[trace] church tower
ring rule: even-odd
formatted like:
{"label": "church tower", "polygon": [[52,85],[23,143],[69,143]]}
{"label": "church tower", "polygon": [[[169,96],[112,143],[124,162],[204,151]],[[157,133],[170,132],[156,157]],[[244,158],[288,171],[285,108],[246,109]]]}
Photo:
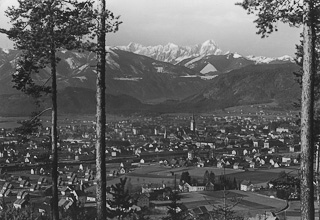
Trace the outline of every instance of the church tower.
{"label": "church tower", "polygon": [[190,124],[190,129],[191,131],[195,131],[196,130],[196,126],[194,114],[193,113],[192,118]]}

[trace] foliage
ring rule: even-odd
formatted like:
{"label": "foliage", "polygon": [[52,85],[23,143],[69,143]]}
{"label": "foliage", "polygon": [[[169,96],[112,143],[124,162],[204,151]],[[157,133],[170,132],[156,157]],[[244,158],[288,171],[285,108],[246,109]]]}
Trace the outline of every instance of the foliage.
{"label": "foliage", "polygon": [[20,126],[14,129],[14,132],[20,136],[21,142],[27,142],[32,134],[38,132],[38,131],[42,126],[42,125],[39,118],[34,116],[38,115],[37,114],[37,112],[33,112],[35,113],[32,113],[31,118],[28,120],[23,120],[18,122],[19,125],[20,123]]}
{"label": "foliage", "polygon": [[204,174],[203,182],[204,184],[208,183],[209,179],[209,172],[207,169]]}
{"label": "foliage", "polygon": [[210,174],[208,170],[206,170],[204,176],[203,183],[206,184],[211,183],[215,183],[215,175],[213,171],[210,172]]}
{"label": "foliage", "polygon": [[171,201],[171,202],[167,208],[168,208],[167,215],[169,216],[164,217],[163,220],[182,220],[187,219],[188,215],[188,213],[184,210],[182,208],[182,203],[181,203],[177,201],[181,200],[181,196],[179,195],[178,191],[174,190],[172,191],[171,192],[169,197]]}
{"label": "foliage", "polygon": [[258,30],[257,34],[261,34],[262,37],[267,37],[271,33],[278,30],[277,27],[278,21],[285,23],[287,23],[292,26],[298,26],[302,24],[303,14],[303,1],[289,0],[268,0],[264,1],[258,0],[243,0],[242,2],[236,4],[242,6],[246,10],[248,14],[254,14],[258,18],[254,21]]}
{"label": "foliage", "polygon": [[[92,9],[93,1],[87,0],[80,3],[76,0],[64,1],[60,0],[44,1],[24,0],[26,1],[19,1],[19,8],[9,7],[5,15],[10,18],[10,22],[12,26],[6,33],[11,40],[15,42],[15,47],[22,52],[16,64],[16,72],[13,76],[14,87],[33,97],[40,97],[42,93],[51,93],[50,87],[43,84],[37,84],[31,75],[38,73],[50,64],[52,53],[56,56],[56,51],[65,49],[69,50],[85,48],[90,44],[88,40],[84,41],[82,37],[90,34],[95,26],[93,22],[94,16],[94,12]],[[55,62],[57,63],[61,60],[55,56]],[[54,44],[54,50],[51,49]]]}
{"label": "foliage", "polygon": [[135,211],[131,208],[135,203],[133,199],[130,195],[128,191],[128,190],[125,189],[127,178],[120,178],[120,183],[111,186],[109,194],[110,193],[112,197],[112,199],[107,199],[107,216],[110,218],[115,218],[122,219],[132,215]]}
{"label": "foliage", "polygon": [[186,172],[182,172],[180,179],[180,183],[184,183],[185,182],[189,184],[191,184],[191,177],[188,171],[184,171]]}
{"label": "foliage", "polygon": [[210,213],[209,211],[210,217],[210,219],[217,220],[223,219],[228,220],[237,220],[244,219],[244,217],[240,215],[235,212],[234,207],[235,207],[241,202],[242,198],[240,197],[236,197],[228,198],[228,193],[226,193],[225,190],[223,195],[224,197],[224,202],[223,204],[215,205],[217,204],[212,204],[213,209]]}
{"label": "foliage", "polygon": [[[17,8],[14,6],[8,8],[6,15],[10,20],[12,27],[8,30],[4,31],[10,39],[14,42],[14,46],[22,52],[16,62],[16,71],[13,75],[14,88],[34,97],[37,98],[41,97],[42,93],[47,93],[51,92],[52,103],[52,128],[51,132],[52,150],[52,168],[53,194],[52,211],[54,219],[59,219],[58,205],[57,172],[58,159],[57,146],[57,101],[56,66],[61,59],[57,56],[57,52],[64,49],[69,50],[82,49],[90,45],[89,39],[94,38],[91,34],[95,26],[94,22],[95,14],[93,8],[93,1],[89,0],[83,1],[79,3],[77,0],[70,0],[66,1],[62,0],[18,0],[19,5]],[[40,73],[40,70],[44,69],[50,66],[51,78],[51,87],[45,86],[49,80],[37,84],[32,76]],[[90,36],[87,40],[82,39],[85,36]]]}
{"label": "foliage", "polygon": [[147,215],[151,213],[149,209],[150,208],[144,207],[142,207],[140,211],[138,211],[131,216],[132,218],[130,219],[135,220],[150,220],[150,217]]}
{"label": "foliage", "polygon": [[[7,205],[7,204],[3,206],[3,210],[1,211],[0,212],[0,219],[21,220],[50,220],[51,218],[50,216],[46,215],[42,215],[37,211],[33,205],[28,205],[23,208],[19,209],[13,207],[13,205]],[[70,207],[67,211],[62,209],[60,211],[61,216],[61,220],[84,220],[82,219],[90,220],[94,220],[96,216],[91,213],[90,213],[85,209],[81,208],[77,202],[75,201]]]}
{"label": "foliage", "polygon": [[19,209],[14,208],[13,205],[4,205],[3,209],[0,213],[0,219],[4,219],[23,220],[32,220],[39,219],[37,220],[43,219],[39,213],[35,213],[33,207],[31,206],[26,206],[25,208]]}
{"label": "foliage", "polygon": [[238,189],[239,187],[238,188],[238,183],[236,179],[237,178],[230,179],[232,178],[228,177],[222,175],[220,176],[219,177],[219,181],[215,183],[215,190],[221,190],[225,189],[227,190],[234,189]]}

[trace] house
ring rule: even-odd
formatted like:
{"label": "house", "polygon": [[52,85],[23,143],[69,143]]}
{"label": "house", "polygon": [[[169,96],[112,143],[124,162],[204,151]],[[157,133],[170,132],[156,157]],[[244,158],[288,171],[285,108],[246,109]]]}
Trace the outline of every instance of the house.
{"label": "house", "polygon": [[202,184],[192,185],[186,182],[185,182],[181,184],[179,184],[179,187],[180,191],[185,192],[191,192],[208,191],[213,191],[214,189],[214,184],[210,183],[206,184]]}
{"label": "house", "polygon": [[2,188],[5,189],[12,189],[13,187],[13,185],[11,183],[7,182],[6,181]]}
{"label": "house", "polygon": [[277,162],[276,162],[273,164],[274,168],[278,168],[282,165]]}
{"label": "house", "polygon": [[188,154],[188,159],[191,160],[194,158],[194,151],[192,150],[193,151],[189,151]]}
{"label": "house", "polygon": [[290,145],[289,147],[289,151],[292,152],[300,152],[301,150],[301,145]]}
{"label": "house", "polygon": [[256,165],[255,162],[251,161],[249,165],[250,168],[255,168]]}
{"label": "house", "polygon": [[245,191],[252,191],[253,187],[253,183],[252,185],[251,181],[243,180],[240,184],[240,190]]}
{"label": "house", "polygon": [[61,198],[58,203],[58,206],[63,208],[65,210],[69,209],[70,207],[74,202],[72,199],[66,198]]}
{"label": "house", "polygon": [[38,185],[43,185],[41,184],[47,183],[47,179],[44,177],[39,177],[38,181],[37,182]]}
{"label": "house", "polygon": [[24,190],[22,190],[18,192],[17,195],[17,199],[22,199],[29,200],[29,193],[26,191]]}
{"label": "house", "polygon": [[60,190],[61,194],[65,196],[70,195],[70,194],[72,190],[69,186],[63,186]]}
{"label": "house", "polygon": [[19,185],[19,186],[23,188],[23,187],[27,187],[30,186],[30,182],[27,180],[22,180]]}
{"label": "house", "polygon": [[128,162],[129,163],[121,163],[120,166],[119,171],[118,169],[119,173],[120,174],[124,174],[129,172],[132,165],[132,164]]}
{"label": "house", "polygon": [[13,204],[14,208],[18,209],[19,208],[20,209],[25,207],[28,202],[26,201],[28,200],[22,199],[17,199]]}
{"label": "house", "polygon": [[74,190],[70,192],[72,193],[70,194],[73,194],[75,197],[77,202],[78,201],[81,205],[81,206],[85,204],[87,199],[87,197],[85,193],[83,191],[79,190]]}
{"label": "house", "polygon": [[240,169],[239,163],[237,161],[235,164],[234,162],[233,169]]}
{"label": "house", "polygon": [[217,168],[224,168],[225,164],[224,162],[220,161],[218,161],[217,164]]}
{"label": "house", "polygon": [[32,168],[30,171],[31,174],[34,175],[38,175],[39,173],[39,169],[37,168]]}
{"label": "house", "polygon": [[90,181],[94,180],[94,175],[90,174],[87,175],[86,174],[84,180],[86,181]]}
{"label": "house", "polygon": [[123,167],[120,167],[119,172],[119,174],[124,174],[128,172],[129,172],[129,170]]}
{"label": "house", "polygon": [[10,196],[11,192],[11,189],[3,188],[2,188],[0,192],[0,197],[6,197]]}
{"label": "house", "polygon": [[33,192],[40,189],[40,186],[37,184],[33,184],[30,188],[29,190]]}
{"label": "house", "polygon": [[77,176],[75,175],[74,174],[71,178],[71,179],[68,180],[68,184],[71,184],[69,185],[75,184],[78,180]]}
{"label": "house", "polygon": [[143,184],[142,187],[142,193],[148,193],[153,192],[157,190],[161,190],[165,188],[166,187],[165,184],[159,184],[161,183],[157,184],[155,183],[151,183],[149,184]]}

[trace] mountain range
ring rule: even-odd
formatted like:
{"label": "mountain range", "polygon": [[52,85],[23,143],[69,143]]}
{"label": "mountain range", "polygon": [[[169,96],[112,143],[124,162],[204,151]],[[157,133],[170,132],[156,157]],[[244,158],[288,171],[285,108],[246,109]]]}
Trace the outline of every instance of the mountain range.
{"label": "mountain range", "polygon": [[[292,72],[297,71],[298,68],[291,57],[285,56],[278,58],[257,57],[251,56],[247,57],[231,52],[223,53],[212,39],[194,46],[178,46],[170,43],[164,46],[143,46],[139,44],[131,43],[127,46],[120,46],[108,49],[107,62],[106,66],[107,72],[106,78],[107,110],[111,112],[130,112],[205,111],[237,105],[266,102],[275,102],[280,105],[287,104],[296,99],[300,89]],[[96,57],[92,52],[61,51],[56,54],[62,59],[57,68],[59,112],[64,113],[94,113],[95,109]],[[19,51],[1,49],[0,54],[0,115],[17,115],[28,114],[33,108],[32,100],[13,88],[12,87],[11,76],[15,71],[15,61],[19,55]],[[42,84],[50,78],[50,70],[46,68],[38,73],[34,74],[35,81]],[[49,99],[44,98],[43,105],[49,105]]]}

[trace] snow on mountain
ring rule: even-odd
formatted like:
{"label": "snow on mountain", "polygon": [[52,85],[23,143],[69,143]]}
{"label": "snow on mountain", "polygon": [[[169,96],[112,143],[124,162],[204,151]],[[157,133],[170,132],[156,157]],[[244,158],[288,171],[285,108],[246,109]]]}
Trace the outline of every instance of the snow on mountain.
{"label": "snow on mountain", "polygon": [[209,63],[199,72],[202,74],[206,74],[210,72],[215,72],[218,70],[210,63]]}
{"label": "snow on mountain", "polygon": [[200,60],[204,57],[204,55],[200,55],[202,56],[199,56],[191,60],[185,64],[183,65],[187,67],[193,63],[196,62]]}
{"label": "snow on mountain", "polygon": [[9,49],[2,48],[2,51],[7,54],[9,54],[10,50],[9,52]]}
{"label": "snow on mountain", "polygon": [[70,57],[64,60],[70,65],[68,66],[72,69],[76,69],[78,66],[78,64],[76,60]]}
{"label": "snow on mountain", "polygon": [[234,53],[233,56],[233,58],[241,58],[243,56],[237,53]]}
{"label": "snow on mountain", "polygon": [[253,61],[257,64],[268,64],[272,62],[294,62],[294,59],[291,57],[287,55],[280,57],[271,57],[259,56],[255,56],[251,55],[246,57],[248,60],[252,60]]}
{"label": "snow on mountain", "polygon": [[124,50],[138,54],[147,56],[160,61],[169,62],[175,64],[185,59],[189,58],[202,56],[209,55],[219,55],[223,52],[218,47],[216,43],[212,40],[208,40],[203,43],[192,46],[180,46],[173,43],[169,43],[166,45],[148,46],[144,46],[140,44],[136,43],[131,43],[127,46],[119,46],[115,48],[117,49]]}
{"label": "snow on mountain", "polygon": [[291,57],[287,55],[285,55],[281,57],[276,58],[279,60],[286,61],[294,62],[294,59]]}

